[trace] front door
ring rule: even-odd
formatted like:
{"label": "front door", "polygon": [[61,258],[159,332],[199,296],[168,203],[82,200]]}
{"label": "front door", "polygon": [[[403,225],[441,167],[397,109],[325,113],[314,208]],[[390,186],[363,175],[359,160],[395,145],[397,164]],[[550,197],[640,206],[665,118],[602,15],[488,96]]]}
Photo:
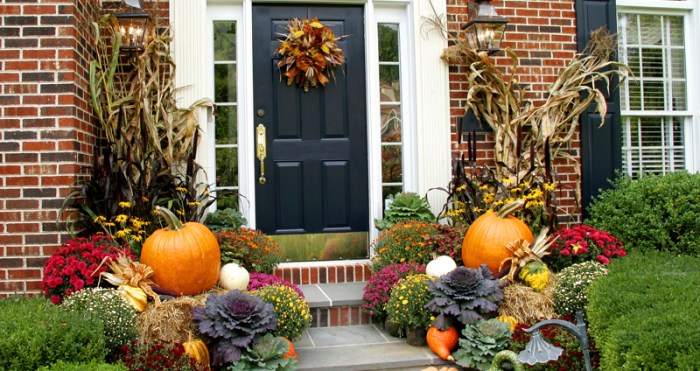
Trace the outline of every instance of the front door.
{"label": "front door", "polygon": [[[256,160],[256,226],[268,235],[332,235],[335,240],[343,233],[358,239],[358,233],[365,238],[363,252],[328,254],[319,251],[293,256],[290,260],[328,259],[366,257],[367,233],[369,229],[368,172],[365,87],[364,14],[362,6],[313,6],[253,5],[254,96],[254,127],[265,126],[266,155],[263,175],[260,161]],[[331,28],[336,36],[345,36],[338,44],[345,54],[346,65],[335,69],[335,81],[331,80],[325,87],[311,88],[306,93],[302,87],[294,85],[288,86],[277,66],[279,58],[274,53],[290,19],[315,18]]]}

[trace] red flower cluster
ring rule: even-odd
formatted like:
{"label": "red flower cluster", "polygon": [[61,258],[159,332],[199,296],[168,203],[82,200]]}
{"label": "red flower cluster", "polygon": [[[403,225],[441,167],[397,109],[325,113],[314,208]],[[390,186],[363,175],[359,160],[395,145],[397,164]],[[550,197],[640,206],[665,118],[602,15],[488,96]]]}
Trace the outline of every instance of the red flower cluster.
{"label": "red flower cluster", "polygon": [[79,238],[66,242],[61,249],[51,255],[45,265],[42,286],[44,295],[49,298],[53,304],[59,304],[64,296],[87,287],[96,287],[100,273],[108,270],[106,265],[99,266],[105,257],[116,258],[120,252],[135,260],[133,253],[127,248],[121,248],[118,243],[110,237],[95,235],[89,239]]}
{"label": "red flower cluster", "polygon": [[187,355],[182,344],[160,340],[147,343],[142,343],[134,342],[130,345],[122,346],[121,350],[122,356],[121,360],[128,370],[148,371],[157,370],[176,370],[187,371],[210,370],[209,365],[201,365]]}
{"label": "red flower cluster", "polygon": [[622,242],[608,233],[586,225],[582,224],[573,227],[561,229],[553,235],[556,240],[550,249],[553,252],[544,259],[548,266],[554,270],[558,271],[571,265],[582,262],[595,260],[603,264],[609,264],[611,259],[617,257],[626,255]]}

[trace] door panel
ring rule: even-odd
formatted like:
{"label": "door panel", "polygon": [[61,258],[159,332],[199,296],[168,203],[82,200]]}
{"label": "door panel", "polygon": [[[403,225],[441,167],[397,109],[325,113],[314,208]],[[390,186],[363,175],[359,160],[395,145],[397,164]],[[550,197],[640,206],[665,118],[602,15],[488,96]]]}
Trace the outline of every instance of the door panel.
{"label": "door panel", "polygon": [[[253,5],[254,35],[254,95],[255,125],[264,124],[267,130],[265,169],[266,183],[256,185],[257,227],[267,234],[307,234],[369,231],[369,222],[364,47],[364,12],[362,6],[329,6],[317,7],[270,5]],[[337,36],[349,35],[338,42],[345,54],[347,64],[334,70],[336,76],[325,87],[311,88],[306,94],[301,87],[286,84],[286,78],[280,76],[274,52],[290,18],[314,18],[330,27]],[[260,177],[260,162],[256,161],[256,177]]]}

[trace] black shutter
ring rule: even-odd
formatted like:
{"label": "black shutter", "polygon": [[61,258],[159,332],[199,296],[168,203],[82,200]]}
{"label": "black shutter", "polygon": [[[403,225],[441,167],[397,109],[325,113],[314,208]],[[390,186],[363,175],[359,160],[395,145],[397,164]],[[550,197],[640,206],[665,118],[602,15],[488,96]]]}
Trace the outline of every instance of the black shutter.
{"label": "black shutter", "polygon": [[[582,114],[580,118],[581,134],[582,196],[583,218],[587,217],[587,209],[592,197],[598,195],[601,189],[609,188],[608,180],[614,178],[616,169],[620,169],[622,164],[621,153],[622,140],[621,135],[619,96],[618,90],[607,96],[607,112],[604,126],[600,127],[601,117],[594,110],[595,106],[591,106],[588,111]],[[578,50],[582,51],[589,39],[590,32],[602,26],[606,26],[613,33],[617,33],[616,10],[616,0],[576,0],[576,13]],[[617,77],[610,84],[611,88],[617,85]],[[605,92],[605,87],[601,84],[600,89]]]}

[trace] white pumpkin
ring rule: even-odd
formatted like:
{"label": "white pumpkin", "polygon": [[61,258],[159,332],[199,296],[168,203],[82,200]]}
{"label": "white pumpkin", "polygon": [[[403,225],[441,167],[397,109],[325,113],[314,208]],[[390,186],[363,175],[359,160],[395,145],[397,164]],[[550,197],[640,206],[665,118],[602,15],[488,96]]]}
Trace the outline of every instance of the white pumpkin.
{"label": "white pumpkin", "polygon": [[235,263],[227,263],[220,269],[219,285],[226,290],[246,290],[248,286],[250,278],[249,272],[243,267]]}
{"label": "white pumpkin", "polygon": [[431,277],[438,278],[454,270],[457,266],[455,262],[450,256],[443,255],[434,259],[427,264],[426,269],[426,274]]}

